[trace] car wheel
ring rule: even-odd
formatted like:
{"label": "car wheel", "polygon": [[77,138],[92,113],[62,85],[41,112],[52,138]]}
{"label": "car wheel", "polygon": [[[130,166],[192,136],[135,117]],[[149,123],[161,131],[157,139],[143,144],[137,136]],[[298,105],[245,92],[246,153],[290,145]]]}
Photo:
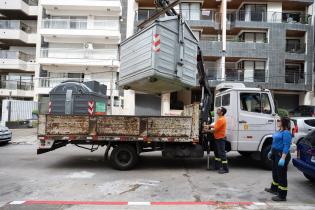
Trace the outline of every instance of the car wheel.
{"label": "car wheel", "polygon": [[134,147],[130,145],[117,145],[113,150],[111,153],[110,158],[110,162],[113,167],[114,168],[120,170],[128,170],[133,168],[137,163],[139,159],[139,157]]}
{"label": "car wheel", "polygon": [[271,144],[264,146],[261,152],[261,160],[262,164],[265,169],[270,170],[272,169],[272,161],[268,159],[268,154],[271,149]]}
{"label": "car wheel", "polygon": [[309,181],[314,182],[315,182],[315,178],[310,176],[310,175],[307,174],[303,172],[304,175]]}

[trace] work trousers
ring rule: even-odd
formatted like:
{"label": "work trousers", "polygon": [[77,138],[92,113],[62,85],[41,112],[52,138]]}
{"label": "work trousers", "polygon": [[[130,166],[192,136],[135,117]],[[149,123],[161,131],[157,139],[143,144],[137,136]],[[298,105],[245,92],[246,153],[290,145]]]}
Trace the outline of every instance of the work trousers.
{"label": "work trousers", "polygon": [[215,139],[214,142],[215,143],[214,152],[215,156],[214,169],[217,170],[221,168],[228,170],[228,163],[226,155],[225,146],[226,142],[226,138],[221,138],[223,139]]}
{"label": "work trousers", "polygon": [[278,192],[278,196],[281,198],[286,198],[288,189],[287,174],[288,165],[291,159],[291,157],[290,153],[287,154],[284,166],[279,166],[278,163],[281,158],[282,154],[282,151],[272,149],[272,157],[271,155],[272,163],[272,174],[273,180],[271,184],[271,190],[275,192]]}

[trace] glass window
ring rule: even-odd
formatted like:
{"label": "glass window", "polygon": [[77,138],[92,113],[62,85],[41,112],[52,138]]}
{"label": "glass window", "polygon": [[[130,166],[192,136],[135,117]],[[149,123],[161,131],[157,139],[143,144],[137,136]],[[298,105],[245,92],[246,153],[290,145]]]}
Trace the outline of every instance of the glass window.
{"label": "glass window", "polygon": [[114,96],[114,107],[119,107],[119,97],[118,96]]}
{"label": "glass window", "polygon": [[222,106],[229,106],[230,104],[230,94],[225,94],[227,95],[223,95],[222,98]]}
{"label": "glass window", "polygon": [[216,97],[215,102],[215,107],[220,107],[221,105],[221,96],[217,96],[219,97]]}
{"label": "glass window", "polygon": [[261,113],[261,97],[259,93],[241,93],[240,96],[240,104],[241,110],[249,112],[252,112]]}
{"label": "glass window", "polygon": [[309,125],[307,126],[315,127],[315,120],[305,120],[305,122],[304,120],[305,124]]}
{"label": "glass window", "polygon": [[262,104],[262,113],[266,114],[270,114],[272,113],[271,106],[269,99],[268,94],[264,94],[266,93],[262,94],[261,98]]}

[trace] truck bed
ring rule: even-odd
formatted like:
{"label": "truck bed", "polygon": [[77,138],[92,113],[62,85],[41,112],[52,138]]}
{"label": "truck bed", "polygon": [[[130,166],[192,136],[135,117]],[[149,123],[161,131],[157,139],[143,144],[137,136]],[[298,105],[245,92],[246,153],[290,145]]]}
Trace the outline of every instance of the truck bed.
{"label": "truck bed", "polygon": [[73,141],[77,140],[100,141],[138,141],[161,142],[191,142],[198,141],[199,129],[199,105],[197,104],[186,106],[182,116],[101,116],[71,115],[40,115],[39,120],[38,136],[51,140],[69,140]]}

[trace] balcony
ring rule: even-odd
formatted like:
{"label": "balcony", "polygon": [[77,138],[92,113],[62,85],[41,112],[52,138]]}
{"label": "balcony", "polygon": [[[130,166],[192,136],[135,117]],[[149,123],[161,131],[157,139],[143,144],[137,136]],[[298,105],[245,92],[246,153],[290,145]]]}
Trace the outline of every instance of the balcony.
{"label": "balcony", "polygon": [[[258,58],[268,58],[268,43],[243,42],[238,39],[233,39],[235,40],[231,40],[227,41],[226,52],[225,56],[233,57],[237,57]],[[203,51],[203,55],[206,56],[214,57],[218,57],[222,56],[222,42],[220,41],[211,41],[207,39],[202,39],[199,43],[200,46]]]}
{"label": "balcony", "polygon": [[120,0],[77,0],[73,1],[65,0],[41,0],[41,5],[46,9],[49,14],[53,14],[54,12],[58,12],[58,10],[69,10],[74,11],[76,10],[86,14],[89,15],[91,10],[92,11],[99,12],[100,14],[107,15],[114,15],[119,16],[121,15],[122,9]]}
{"label": "balcony", "polygon": [[4,50],[0,50],[0,60],[1,66],[0,64],[0,69],[12,71],[12,70],[17,71],[30,71],[32,72],[36,70],[35,56],[34,55],[30,55],[20,51]]}
{"label": "balcony", "polygon": [[86,49],[52,48],[42,48],[40,52],[40,57],[38,61],[41,64],[46,65],[50,64],[54,65],[77,66],[98,66],[105,67],[103,66],[114,67],[119,67],[118,54],[118,49]]}
{"label": "balcony", "polygon": [[8,97],[8,96],[17,97],[34,97],[34,86],[33,82],[29,81],[25,81],[7,80],[1,80],[0,83],[0,95]]}
{"label": "balcony", "polygon": [[305,43],[292,43],[288,44],[287,42],[286,47],[286,52],[289,53],[304,54],[305,54],[306,50],[306,46]]}
{"label": "balcony", "polygon": [[269,12],[260,12],[240,11],[236,11],[238,12],[233,12],[228,14],[228,20],[233,24],[237,26],[242,23],[247,22],[245,23],[250,23],[250,25],[256,26],[258,22],[259,23],[284,23],[293,25],[294,24],[302,24],[306,25],[311,23],[312,16],[301,12],[282,12],[284,13],[271,11]]}
{"label": "balcony", "polygon": [[[225,81],[232,82],[253,82],[257,83],[261,82],[262,83],[266,82],[266,79],[265,70],[253,70],[235,69],[226,69],[225,80]],[[210,81],[211,80],[215,80],[222,81],[222,80],[223,79],[213,75],[208,77]]]}
{"label": "balcony", "polygon": [[4,1],[0,1],[0,13],[7,19],[14,19],[31,20],[35,20],[37,19],[38,9],[38,0],[10,0]]}
{"label": "balcony", "polygon": [[89,21],[86,19],[79,20],[67,19],[46,19],[42,21],[41,29],[40,32],[45,38],[49,43],[49,39],[64,38],[69,39],[73,42],[75,39],[82,40],[90,39],[91,42],[96,43],[111,43],[115,44],[119,43],[120,39],[120,33],[119,22],[118,18],[114,20],[99,20]]}
{"label": "balcony", "polygon": [[[82,78],[55,78],[45,77],[42,77],[38,78],[38,88],[36,88],[38,93],[41,94],[48,94],[50,90],[63,82],[68,81],[82,82],[91,81],[90,79]],[[112,87],[113,89],[113,95],[119,95],[118,91],[118,87],[115,82],[109,79],[95,79],[102,84],[104,84],[107,86],[107,90],[111,89],[109,88]],[[112,86],[111,84],[112,82]]]}
{"label": "balcony", "polygon": [[[219,17],[219,14],[214,10],[206,9],[203,9],[199,10],[182,10],[182,13],[183,17],[191,27],[213,27],[213,29],[216,25],[216,19],[220,18]],[[150,9],[142,9],[137,11],[136,12],[135,16],[135,20],[136,26],[145,20],[149,19],[158,10]]]}
{"label": "balcony", "polygon": [[6,44],[11,45],[27,46],[36,44],[36,27],[35,27],[28,25],[22,21],[18,20],[0,20],[0,41]]}
{"label": "balcony", "polygon": [[305,84],[305,76],[304,72],[294,72],[286,70],[285,75],[285,83],[290,84]]}

